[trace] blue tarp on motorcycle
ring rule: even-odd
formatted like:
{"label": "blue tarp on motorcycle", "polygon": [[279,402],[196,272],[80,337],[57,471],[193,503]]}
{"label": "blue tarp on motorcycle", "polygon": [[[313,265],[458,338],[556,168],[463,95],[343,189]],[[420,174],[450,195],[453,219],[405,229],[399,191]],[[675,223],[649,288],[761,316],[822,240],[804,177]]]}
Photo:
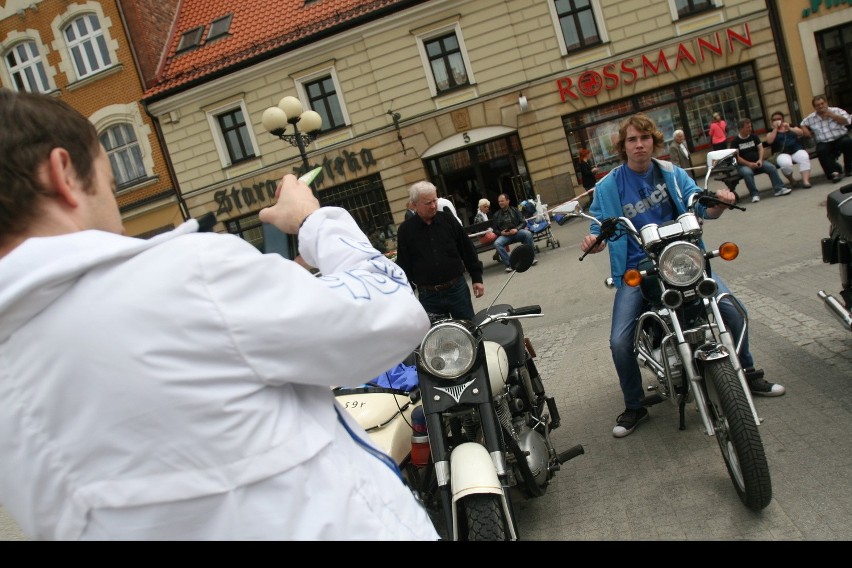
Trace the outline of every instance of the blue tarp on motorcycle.
{"label": "blue tarp on motorcycle", "polygon": [[373,384],[378,386],[396,389],[409,392],[419,385],[415,366],[410,366],[400,362],[400,364],[371,380],[368,384]]}

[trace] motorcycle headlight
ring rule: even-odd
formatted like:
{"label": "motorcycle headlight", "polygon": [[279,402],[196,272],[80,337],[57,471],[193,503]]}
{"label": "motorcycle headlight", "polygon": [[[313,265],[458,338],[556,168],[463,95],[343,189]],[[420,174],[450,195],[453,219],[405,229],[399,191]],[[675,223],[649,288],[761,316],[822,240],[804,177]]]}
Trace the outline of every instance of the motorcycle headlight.
{"label": "motorcycle headlight", "polygon": [[477,341],[471,332],[464,326],[452,321],[448,321],[434,326],[428,331],[420,346],[420,355],[421,361],[427,371],[438,378],[447,379],[454,379],[467,373],[473,365],[476,357],[477,349]]}
{"label": "motorcycle headlight", "polygon": [[670,285],[681,287],[691,286],[702,278],[705,265],[704,253],[698,246],[686,242],[676,242],[667,246],[659,256],[659,275]]}

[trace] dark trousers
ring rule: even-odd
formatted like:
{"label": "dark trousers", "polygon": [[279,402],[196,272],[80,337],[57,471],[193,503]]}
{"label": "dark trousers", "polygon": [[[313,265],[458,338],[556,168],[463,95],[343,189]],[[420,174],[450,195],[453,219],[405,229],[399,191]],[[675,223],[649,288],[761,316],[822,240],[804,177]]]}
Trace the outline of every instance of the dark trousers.
{"label": "dark trousers", "polygon": [[450,314],[452,318],[472,320],[474,316],[474,312],[471,297],[471,292],[465,278],[461,278],[457,283],[447,290],[433,291],[418,289],[418,298],[421,304],[428,313],[437,314]]}
{"label": "dark trousers", "polygon": [[837,162],[838,153],[843,155],[844,169],[846,174],[852,173],[852,139],[849,135],[845,135],[833,141],[829,142],[818,142],[816,145],[816,151],[819,162],[825,174],[829,179],[834,172],[844,173]]}

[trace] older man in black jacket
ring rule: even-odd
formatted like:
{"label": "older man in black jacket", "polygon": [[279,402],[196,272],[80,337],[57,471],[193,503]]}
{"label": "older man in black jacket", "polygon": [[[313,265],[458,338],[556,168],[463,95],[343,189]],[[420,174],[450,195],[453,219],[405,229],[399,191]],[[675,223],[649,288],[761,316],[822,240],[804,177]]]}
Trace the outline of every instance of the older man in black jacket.
{"label": "older man in black jacket", "polygon": [[397,263],[404,271],[417,290],[419,300],[428,313],[449,314],[454,318],[473,320],[474,312],[470,293],[465,276],[466,270],[470,275],[474,295],[478,298],[484,296],[483,267],[473,244],[459,221],[451,212],[447,213],[438,209],[437,189],[433,184],[421,180],[410,187],[410,198],[415,207],[416,215],[409,218],[400,225],[397,236]]}

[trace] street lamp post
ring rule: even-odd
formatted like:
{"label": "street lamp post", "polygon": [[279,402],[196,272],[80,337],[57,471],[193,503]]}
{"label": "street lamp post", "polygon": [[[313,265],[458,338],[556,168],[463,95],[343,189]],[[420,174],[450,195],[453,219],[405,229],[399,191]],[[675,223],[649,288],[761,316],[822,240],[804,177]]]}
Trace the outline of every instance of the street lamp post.
{"label": "street lamp post", "polygon": [[[322,127],[322,117],[316,112],[312,110],[303,111],[302,105],[298,98],[291,96],[285,96],[279,102],[277,106],[268,108],[263,112],[262,119],[263,127],[271,134],[298,148],[303,164],[302,174],[307,172],[310,168],[305,148],[307,144],[314,140],[318,132]],[[288,124],[292,125],[293,134],[285,134]],[[313,193],[317,195],[316,189],[312,187]]]}

